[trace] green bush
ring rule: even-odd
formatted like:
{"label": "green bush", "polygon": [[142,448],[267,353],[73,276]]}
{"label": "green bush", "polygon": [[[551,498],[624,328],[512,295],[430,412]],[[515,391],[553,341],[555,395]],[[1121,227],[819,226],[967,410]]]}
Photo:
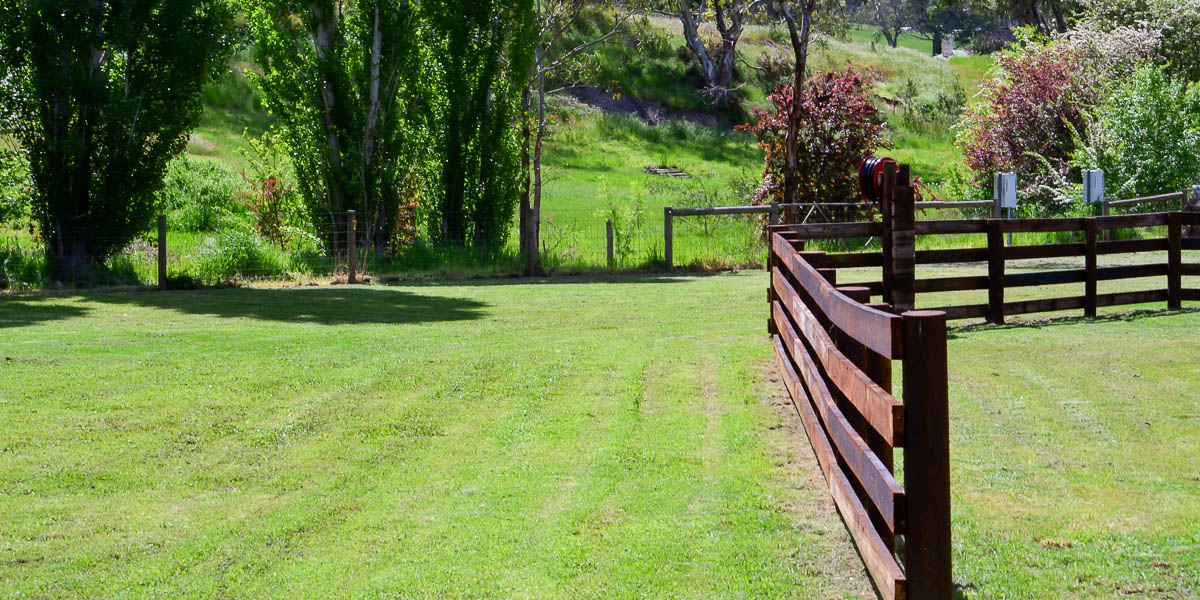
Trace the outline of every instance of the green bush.
{"label": "green bush", "polygon": [[1200,155],[1200,87],[1169,76],[1162,67],[1144,66],[1127,79],[1121,81],[1101,105],[1087,129],[1086,141],[1077,141],[1078,149],[1073,156],[1073,165],[1087,169],[1099,168],[1105,172],[1106,198],[1115,199],[1147,196],[1178,191],[1195,183],[1200,173],[1196,160]]}
{"label": "green bush", "polygon": [[244,220],[245,208],[237,199],[241,178],[232,169],[211,161],[189,158],[185,156],[172,161],[167,168],[162,189],[158,193],[159,201],[166,211],[168,225],[172,230],[187,232],[210,232],[219,229],[230,220]]}
{"label": "green bush", "polygon": [[282,275],[286,271],[287,258],[267,242],[252,232],[233,229],[220,232],[217,236],[206,238],[199,250],[193,269],[195,277],[208,282],[228,280],[237,277],[266,277]]}
{"label": "green bush", "polygon": [[31,184],[25,159],[17,153],[0,147],[0,223],[10,223],[28,215]]}
{"label": "green bush", "polygon": [[40,287],[46,279],[46,263],[43,252],[40,248],[28,249],[22,248],[15,239],[0,240],[0,289],[30,289]]}

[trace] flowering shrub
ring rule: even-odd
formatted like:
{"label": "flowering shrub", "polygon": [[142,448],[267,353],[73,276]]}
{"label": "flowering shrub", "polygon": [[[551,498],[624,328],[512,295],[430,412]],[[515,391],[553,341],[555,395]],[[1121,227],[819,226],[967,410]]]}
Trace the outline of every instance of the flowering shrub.
{"label": "flowering shrub", "polygon": [[1028,41],[1023,45],[1003,53],[997,58],[992,77],[983,84],[982,94],[985,100],[968,113],[958,140],[970,168],[988,181],[993,173],[1003,171],[1018,171],[1021,175],[1023,195],[1037,195],[1033,188],[1065,172],[1076,134],[1085,129],[1085,112],[1096,106],[1100,98],[1097,88],[1087,76],[1079,50],[1069,44]]}
{"label": "flowering shrub", "polygon": [[1171,79],[1161,67],[1145,66],[1121,82],[1096,112],[1096,117],[1073,156],[1075,166],[1088,169],[1099,168],[1105,171],[1106,196],[1112,199],[1154,195],[1182,189],[1194,183],[1200,171],[1195,159],[1200,155],[1200,88],[1193,84]]}
{"label": "flowering shrub", "polygon": [[[797,200],[803,202],[829,201],[842,202],[853,200],[857,195],[857,168],[863,157],[878,149],[891,147],[886,137],[886,125],[880,121],[880,112],[870,100],[871,81],[849,67],[844,71],[832,71],[812,77],[802,91],[801,105],[803,111],[798,138],[797,177],[798,181]],[[792,100],[791,85],[777,89],[769,98],[775,106],[774,112],[759,110],[751,111],[756,123],[737,126],[738,130],[751,131],[756,135],[765,154],[765,164],[761,183],[754,197],[754,204],[782,202],[788,116]]]}

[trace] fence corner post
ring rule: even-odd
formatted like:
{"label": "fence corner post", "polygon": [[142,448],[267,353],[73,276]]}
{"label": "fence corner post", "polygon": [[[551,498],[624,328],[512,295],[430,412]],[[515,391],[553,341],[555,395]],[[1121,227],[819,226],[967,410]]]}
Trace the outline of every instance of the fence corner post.
{"label": "fence corner post", "polygon": [[606,239],[607,265],[609,269],[614,268],[615,264],[614,239],[614,226],[612,220],[608,219],[606,222]]}
{"label": "fence corner post", "polygon": [[348,283],[353,284],[357,283],[357,248],[356,215],[356,211],[350,210],[348,213],[347,244],[348,256]]}
{"label": "fence corner post", "polygon": [[1168,309],[1177,310],[1181,309],[1182,294],[1182,212],[1169,212],[1168,218]]}
{"label": "fence corner post", "polygon": [[988,322],[995,324],[1004,324],[1005,247],[1004,243],[1002,221],[998,219],[987,219],[988,289]]}
{"label": "fence corner post", "polygon": [[905,572],[909,583],[908,598],[948,599],[953,597],[949,444],[947,345],[946,314],[940,311],[909,311],[902,315],[904,329],[903,372],[902,382],[905,424],[903,461],[908,510],[906,532]]}
{"label": "fence corner post", "polygon": [[164,213],[157,216],[157,232],[158,242],[157,246],[158,287],[161,291],[167,289],[167,247],[166,242],[167,236],[166,217]]}
{"label": "fence corner post", "polygon": [[770,203],[770,208],[768,214],[768,226],[780,224],[780,209],[778,203]]}
{"label": "fence corner post", "polygon": [[672,207],[664,207],[664,261],[668,270],[673,269],[673,216]]}
{"label": "fence corner post", "polygon": [[888,204],[890,233],[891,257],[883,260],[891,269],[890,279],[891,295],[889,301],[895,308],[897,314],[915,309],[915,193],[909,182],[909,166],[903,163],[897,169]]}
{"label": "fence corner post", "polygon": [[1098,229],[1096,217],[1084,217],[1085,227],[1085,317],[1095,318],[1097,314],[1097,233]]}

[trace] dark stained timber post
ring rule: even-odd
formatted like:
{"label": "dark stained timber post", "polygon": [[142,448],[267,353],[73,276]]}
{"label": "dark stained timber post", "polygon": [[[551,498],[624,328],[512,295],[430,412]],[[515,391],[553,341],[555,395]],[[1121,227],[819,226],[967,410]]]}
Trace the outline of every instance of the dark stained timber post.
{"label": "dark stained timber post", "polygon": [[157,251],[158,269],[158,289],[167,289],[167,249],[166,240],[167,236],[166,215],[160,214],[157,218],[157,223],[158,245]]}
{"label": "dark stained timber post", "polygon": [[347,249],[348,247],[348,283],[352,284],[357,283],[357,266],[356,229],[356,212],[352,210],[348,212]]}
{"label": "dark stained timber post", "polygon": [[896,185],[893,190],[891,211],[892,215],[892,296],[891,301],[897,313],[901,313],[912,310],[915,305],[915,192],[909,185],[909,166],[902,163],[897,174]]}
{"label": "dark stained timber post", "polygon": [[1084,218],[1085,226],[1085,316],[1094,318],[1097,314],[1097,223],[1095,217]]}
{"label": "dark stained timber post", "polygon": [[673,216],[671,207],[664,207],[664,258],[667,270],[673,269]]}
{"label": "dark stained timber post", "polygon": [[1171,212],[1168,216],[1168,309],[1177,310],[1181,308],[1182,294],[1182,212]]}
{"label": "dark stained timber post", "polygon": [[614,228],[612,220],[608,219],[606,222],[606,238],[607,260],[607,265],[609,269],[614,268],[615,264],[614,241]]}
{"label": "dark stained timber post", "polygon": [[894,278],[894,272],[892,259],[894,252],[894,245],[892,209],[892,200],[896,177],[896,165],[886,161],[883,165],[884,170],[882,191],[880,189],[880,209],[882,222],[881,249],[883,262],[882,271],[883,291],[882,296],[883,302],[891,304]]}
{"label": "dark stained timber post", "polygon": [[1005,250],[1002,227],[1002,221],[998,219],[987,219],[988,280],[988,322],[995,324],[1004,324],[1004,304]]}
{"label": "dark stained timber post", "polygon": [[951,503],[950,486],[946,316],[941,311],[911,311],[902,315],[904,327],[903,392],[905,428],[904,439],[904,483],[908,506],[905,555],[908,597],[916,599],[950,599],[953,595],[951,531]]}

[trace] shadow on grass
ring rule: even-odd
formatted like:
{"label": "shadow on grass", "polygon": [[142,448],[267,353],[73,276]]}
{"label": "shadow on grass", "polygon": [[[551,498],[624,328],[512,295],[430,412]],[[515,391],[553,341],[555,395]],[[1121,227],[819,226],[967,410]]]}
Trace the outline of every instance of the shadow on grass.
{"label": "shadow on grass", "polygon": [[576,285],[599,284],[670,284],[685,283],[690,279],[702,277],[713,277],[738,271],[696,271],[683,269],[673,272],[643,272],[621,273],[617,272],[603,273],[583,272],[579,273],[559,272],[542,276],[526,277],[513,275],[489,277],[451,278],[431,277],[427,279],[417,278],[409,279],[401,277],[391,278],[386,276],[377,281],[384,286],[407,287],[475,287],[513,285],[550,285],[567,284]]}
{"label": "shadow on grass", "polygon": [[1021,329],[1039,329],[1056,326],[1067,326],[1091,323],[1116,322],[1134,322],[1150,318],[1181,314],[1200,313],[1200,308],[1185,308],[1178,310],[1154,309],[1143,309],[1094,317],[1076,316],[1067,316],[1025,321],[1008,322],[1002,325],[996,325],[985,323],[976,323],[948,328],[948,339],[956,339],[960,334]]}
{"label": "shadow on grass", "polygon": [[71,305],[50,304],[43,301],[26,298],[0,298],[0,329],[28,326],[47,321],[61,320],[79,317],[87,313],[87,308]]}
{"label": "shadow on grass", "polygon": [[109,304],[121,304],[226,318],[236,318],[329,325],[352,324],[397,324],[469,320],[481,318],[485,303],[470,299],[418,294],[395,289],[372,287],[329,286],[297,288],[227,288],[160,292],[152,291],[124,294],[89,294],[79,296],[87,300]]}

